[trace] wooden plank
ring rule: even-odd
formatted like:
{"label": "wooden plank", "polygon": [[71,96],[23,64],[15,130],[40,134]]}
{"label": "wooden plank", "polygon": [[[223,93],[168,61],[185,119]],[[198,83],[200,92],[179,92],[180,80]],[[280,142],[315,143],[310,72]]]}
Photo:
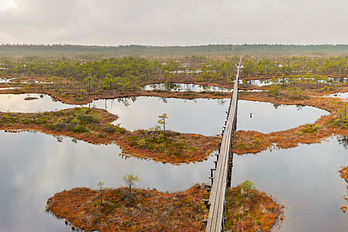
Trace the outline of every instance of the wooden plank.
{"label": "wooden plank", "polygon": [[233,136],[233,129],[236,119],[237,110],[238,90],[239,75],[240,71],[241,63],[241,57],[240,59],[238,69],[231,100],[230,103],[229,111],[226,125],[222,139],[220,150],[219,158],[217,162],[214,179],[210,194],[209,201],[210,208],[209,209],[209,215],[207,221],[206,232],[220,232],[223,230],[224,216],[225,201],[227,185],[228,172],[229,164],[228,165],[230,152]]}

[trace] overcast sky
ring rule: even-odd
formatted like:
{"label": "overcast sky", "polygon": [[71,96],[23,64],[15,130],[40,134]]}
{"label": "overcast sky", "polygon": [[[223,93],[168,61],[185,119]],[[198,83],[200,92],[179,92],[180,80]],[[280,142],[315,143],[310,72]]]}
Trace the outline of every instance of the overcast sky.
{"label": "overcast sky", "polygon": [[121,0],[0,0],[0,43],[67,44],[108,45],[133,44],[154,45],[188,45],[211,44],[275,43],[298,44],[348,44],[348,0]]}

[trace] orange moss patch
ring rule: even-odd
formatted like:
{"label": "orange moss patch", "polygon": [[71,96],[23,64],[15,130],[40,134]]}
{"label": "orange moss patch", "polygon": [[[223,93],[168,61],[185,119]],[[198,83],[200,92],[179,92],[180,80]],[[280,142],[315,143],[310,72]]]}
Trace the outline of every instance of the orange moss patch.
{"label": "orange moss patch", "polygon": [[[164,163],[168,162],[173,164],[184,163],[206,160],[211,152],[217,148],[218,144],[221,139],[219,137],[205,136],[197,134],[190,134],[184,133],[182,134],[175,132],[168,131],[160,133],[168,137],[164,142],[155,142],[153,147],[149,147],[145,146],[143,147],[136,144],[130,139],[144,132],[143,130],[138,130],[126,135],[121,136],[115,139],[122,149],[123,153],[128,153],[134,156],[142,158],[150,158]],[[141,136],[136,139],[141,141]]]}
{"label": "orange moss patch", "polygon": [[235,231],[270,231],[277,221],[278,217],[282,214],[281,207],[270,197],[266,195],[266,194],[255,189],[249,190],[248,194],[247,194],[241,190],[243,189],[239,186],[232,189],[228,190],[227,198],[226,215],[227,218],[226,223],[226,230]]}
{"label": "orange moss patch", "polygon": [[172,193],[163,193],[156,190],[134,189],[132,192],[132,205],[129,204],[128,192],[128,188],[109,189],[103,191],[103,205],[100,205],[99,191],[86,188],[76,188],[68,191],[64,191],[56,194],[48,200],[46,210],[51,212],[60,218],[64,218],[70,222],[75,226],[88,231],[92,230],[105,231],[204,231],[205,225],[201,221],[207,217],[208,211],[205,206],[202,199],[208,198],[208,193],[200,185],[196,185],[184,192]]}
{"label": "orange moss patch", "polygon": [[[40,131],[47,134],[62,136],[68,136],[94,144],[104,144],[117,143],[121,148],[124,153],[141,158],[148,158],[162,162],[168,162],[173,164],[186,163],[205,160],[209,155],[218,145],[219,137],[208,137],[196,134],[184,134],[173,132],[164,132],[168,139],[163,142],[154,143],[154,149],[139,146],[131,142],[130,138],[142,132],[143,130],[131,132],[125,129],[109,124],[118,117],[102,109],[88,108],[74,108],[55,112],[35,113],[6,113],[0,112],[0,129],[5,130],[31,130]],[[179,144],[183,147],[179,152],[171,152],[175,149],[166,149],[169,144],[165,145],[168,140],[173,147]],[[165,149],[157,149],[156,146],[163,146]]]}
{"label": "orange moss patch", "polygon": [[339,171],[342,178],[347,182],[348,182],[348,166],[347,166],[343,168]]}

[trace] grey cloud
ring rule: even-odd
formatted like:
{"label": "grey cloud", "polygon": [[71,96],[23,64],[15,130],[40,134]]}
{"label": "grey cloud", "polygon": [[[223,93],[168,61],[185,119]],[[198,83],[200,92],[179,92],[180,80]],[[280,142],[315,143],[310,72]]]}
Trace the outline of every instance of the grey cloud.
{"label": "grey cloud", "polygon": [[216,43],[294,43],[299,44],[336,43],[348,43],[348,30],[346,30],[348,2],[344,0],[290,0],[178,0],[174,1],[164,0],[97,0],[17,0],[17,9],[0,10],[0,43],[63,43],[108,45],[131,44],[166,45],[182,45]]}

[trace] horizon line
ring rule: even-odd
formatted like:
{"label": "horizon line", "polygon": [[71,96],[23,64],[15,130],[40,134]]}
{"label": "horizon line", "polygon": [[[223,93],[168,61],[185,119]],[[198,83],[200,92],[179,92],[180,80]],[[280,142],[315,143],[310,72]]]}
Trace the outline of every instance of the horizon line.
{"label": "horizon line", "polygon": [[153,48],[164,47],[162,48],[175,47],[194,47],[215,46],[348,46],[348,42],[347,44],[341,43],[343,44],[332,44],[328,43],[314,44],[303,44],[271,43],[251,43],[237,44],[220,43],[222,44],[216,43],[203,44],[195,45],[157,45],[135,44],[128,44],[108,45],[86,44],[61,43],[42,44],[30,43],[1,43],[0,46],[75,46],[96,47],[124,47],[137,46]]}

